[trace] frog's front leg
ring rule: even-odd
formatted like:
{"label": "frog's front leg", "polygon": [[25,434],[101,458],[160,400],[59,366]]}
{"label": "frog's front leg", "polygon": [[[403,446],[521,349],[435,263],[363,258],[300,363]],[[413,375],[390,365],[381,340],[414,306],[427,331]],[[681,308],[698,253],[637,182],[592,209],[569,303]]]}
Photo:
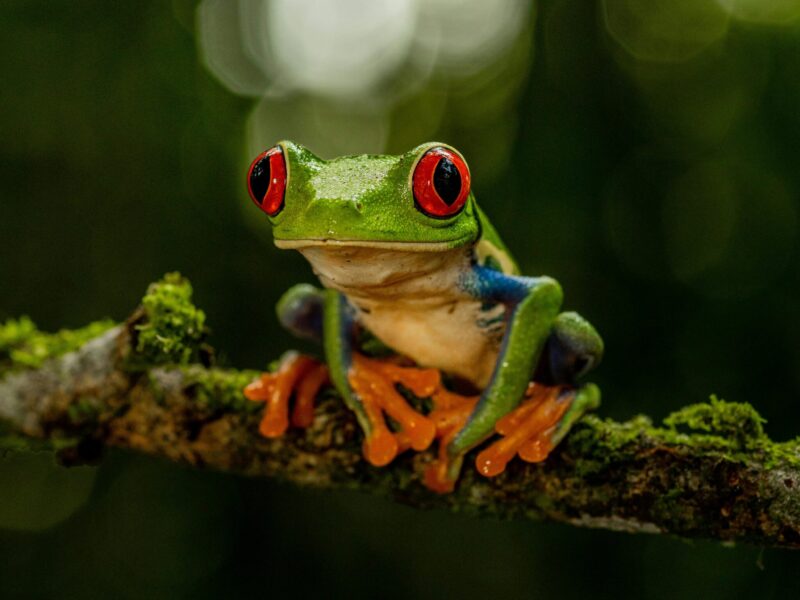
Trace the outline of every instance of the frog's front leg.
{"label": "frog's front leg", "polygon": [[[414,410],[397,390],[396,385],[400,384],[419,397],[431,396],[440,386],[440,375],[437,370],[404,367],[394,363],[370,358],[356,351],[354,345],[357,326],[354,309],[343,295],[333,290],[326,290],[324,303],[323,342],[332,382],[356,416],[365,434],[363,449],[365,458],[376,467],[386,465],[401,451],[409,447],[419,451],[429,447],[435,436],[436,428],[432,421]],[[386,420],[386,415],[392,420],[394,427],[390,427]]]}
{"label": "frog's front leg", "polygon": [[[259,428],[260,433],[266,437],[278,437],[284,434],[290,423],[297,427],[307,427],[312,423],[314,415],[314,401],[319,391],[329,380],[328,368],[314,358],[291,351],[283,355],[276,370],[263,374],[244,389],[244,395],[250,400],[266,402],[266,407]],[[302,284],[291,287],[281,298],[276,307],[278,318],[283,326],[298,337],[321,341],[322,337],[323,292],[311,285]],[[290,414],[290,400],[294,396],[294,406]]]}
{"label": "frog's front leg", "polygon": [[[465,453],[496,432],[506,436],[479,454],[477,468],[483,475],[493,475],[502,471],[507,461],[517,453],[526,459],[541,460],[585,409],[587,405],[595,402],[595,388],[575,393],[574,388],[561,386],[546,387],[529,383],[557,319],[562,300],[561,288],[555,280],[546,277],[534,278],[511,276],[492,269],[475,266],[460,283],[464,289],[479,300],[503,303],[508,311],[506,331],[490,383],[460,428],[447,431],[441,436],[439,459],[426,471],[425,484],[436,491],[445,492],[453,490]],[[570,410],[575,406],[581,406],[580,411]],[[559,427],[559,422],[565,422],[566,428]]]}
{"label": "frog's front leg", "polygon": [[[285,432],[290,422],[295,426],[306,427],[313,421],[315,396],[323,385],[332,382],[356,416],[365,434],[364,454],[368,461],[377,466],[388,464],[399,452],[409,448],[424,450],[432,443],[437,429],[431,420],[413,410],[395,387],[399,383],[419,397],[428,397],[442,387],[438,370],[404,367],[396,363],[369,358],[355,350],[355,338],[358,326],[353,308],[343,295],[333,290],[321,290],[305,283],[293,287],[284,294],[277,305],[278,318],[283,326],[298,337],[322,342],[328,366],[312,358],[292,351],[284,354],[275,372],[265,373],[244,389],[245,396],[252,400],[263,401],[267,404],[259,430],[265,437],[277,437]],[[295,405],[289,418],[289,403],[293,396]],[[384,416],[391,418],[391,428]]]}

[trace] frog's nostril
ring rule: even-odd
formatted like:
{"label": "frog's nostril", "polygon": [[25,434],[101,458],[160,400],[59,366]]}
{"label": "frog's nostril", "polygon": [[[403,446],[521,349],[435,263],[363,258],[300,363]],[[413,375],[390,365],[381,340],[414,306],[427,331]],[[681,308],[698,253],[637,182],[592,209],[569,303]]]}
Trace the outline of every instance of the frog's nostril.
{"label": "frog's nostril", "polygon": [[326,215],[333,217],[344,214],[361,214],[363,207],[363,202],[359,200],[332,199],[318,198],[310,203],[309,208],[309,212],[319,217]]}

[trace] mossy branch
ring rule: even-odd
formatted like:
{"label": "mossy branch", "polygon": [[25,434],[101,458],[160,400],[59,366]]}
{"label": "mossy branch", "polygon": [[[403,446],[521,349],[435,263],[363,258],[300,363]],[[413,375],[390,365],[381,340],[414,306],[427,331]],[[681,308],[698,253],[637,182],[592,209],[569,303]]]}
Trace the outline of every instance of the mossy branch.
{"label": "mossy branch", "polygon": [[[257,373],[212,367],[212,351],[205,341],[205,315],[191,303],[191,286],[175,274],[150,287],[141,305],[125,324],[98,323],[78,331],[43,334],[26,318],[0,326],[0,416],[15,433],[49,441],[65,462],[96,459],[102,446],[127,448],[201,468],[286,479],[302,485],[353,488],[383,494],[418,507],[442,507],[461,512],[553,520],[581,526],[747,542],[760,545],[800,548],[800,442],[773,443],[764,432],[761,418],[751,405],[727,403],[716,399],[675,412],[658,428],[645,416],[620,423],[591,416],[583,419],[543,466],[514,461],[502,476],[486,480],[467,467],[455,493],[438,497],[420,485],[421,472],[434,455],[430,452],[403,455],[387,468],[373,468],[360,457],[361,436],[353,417],[332,391],[321,397],[313,425],[305,431],[292,430],[283,438],[268,440],[257,434],[261,405],[246,401],[240,391]],[[0,451],[11,451],[21,443],[14,436]]]}

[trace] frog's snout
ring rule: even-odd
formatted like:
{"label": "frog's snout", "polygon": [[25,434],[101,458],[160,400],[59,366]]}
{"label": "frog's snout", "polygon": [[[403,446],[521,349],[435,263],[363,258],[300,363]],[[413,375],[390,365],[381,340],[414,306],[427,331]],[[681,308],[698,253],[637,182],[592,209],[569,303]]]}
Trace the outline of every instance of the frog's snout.
{"label": "frog's snout", "polygon": [[315,220],[315,222],[336,221],[343,219],[350,219],[362,217],[363,203],[359,200],[317,198],[310,202],[306,210],[306,218]]}

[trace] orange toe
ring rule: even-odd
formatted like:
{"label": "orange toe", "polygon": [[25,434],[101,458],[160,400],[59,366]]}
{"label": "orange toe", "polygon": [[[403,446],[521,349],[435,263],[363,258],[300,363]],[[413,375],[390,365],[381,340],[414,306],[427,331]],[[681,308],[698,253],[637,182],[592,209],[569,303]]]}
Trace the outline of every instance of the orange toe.
{"label": "orange toe", "polygon": [[508,462],[516,455],[528,462],[540,462],[546,459],[553,447],[551,438],[557,424],[570,405],[570,401],[560,398],[564,387],[558,386],[548,387],[542,386],[542,390],[531,395],[516,409],[498,421],[496,431],[504,437],[479,453],[476,459],[476,467],[481,474],[488,477],[496,476],[504,471]]}
{"label": "orange toe", "polygon": [[309,426],[313,419],[314,398],[319,390],[328,380],[327,368],[314,359],[293,352],[286,354],[277,370],[273,373],[265,373],[244,388],[244,394],[249,400],[266,402],[266,408],[259,427],[260,433],[266,437],[278,437],[284,434],[289,425],[289,404],[292,393],[296,392],[297,400],[292,417],[292,424],[299,426]]}
{"label": "orange toe", "polygon": [[452,478],[448,476],[448,462],[445,460],[436,460],[425,469],[423,477],[423,482],[426,487],[432,491],[441,494],[451,493],[455,488],[456,478]]}
{"label": "orange toe", "polygon": [[556,427],[553,426],[523,443],[518,450],[518,455],[522,460],[532,463],[541,462],[545,460],[553,448],[552,439],[552,435]]}
{"label": "orange toe", "polygon": [[362,449],[364,456],[368,462],[374,466],[384,466],[390,463],[398,454],[399,446],[397,439],[386,427],[375,428],[365,440]]}
{"label": "orange toe", "polygon": [[[353,390],[359,397],[371,430],[364,444],[364,456],[372,465],[381,466],[390,463],[399,452],[409,448],[419,451],[427,449],[435,438],[436,428],[432,421],[412,408],[395,387],[399,384],[421,397],[430,396],[440,383],[438,371],[431,369],[419,369],[370,358],[354,353],[348,379]],[[398,431],[392,432],[387,425],[385,416],[389,416],[397,426]]]}
{"label": "orange toe", "polygon": [[309,371],[297,386],[295,395],[296,397],[291,419],[292,425],[303,428],[310,426],[313,421],[314,415],[314,401],[320,389],[329,382],[329,372],[327,366],[323,364],[316,364]]}
{"label": "orange toe", "polygon": [[[466,422],[478,401],[478,396],[461,396],[442,387],[432,395],[434,409],[429,416],[436,427],[436,438],[438,442],[438,458],[425,469],[423,480],[424,485],[434,492],[442,494],[449,493],[454,490],[460,468],[461,457],[451,458],[447,450],[449,445]],[[458,461],[458,466],[454,464],[453,460]]]}

